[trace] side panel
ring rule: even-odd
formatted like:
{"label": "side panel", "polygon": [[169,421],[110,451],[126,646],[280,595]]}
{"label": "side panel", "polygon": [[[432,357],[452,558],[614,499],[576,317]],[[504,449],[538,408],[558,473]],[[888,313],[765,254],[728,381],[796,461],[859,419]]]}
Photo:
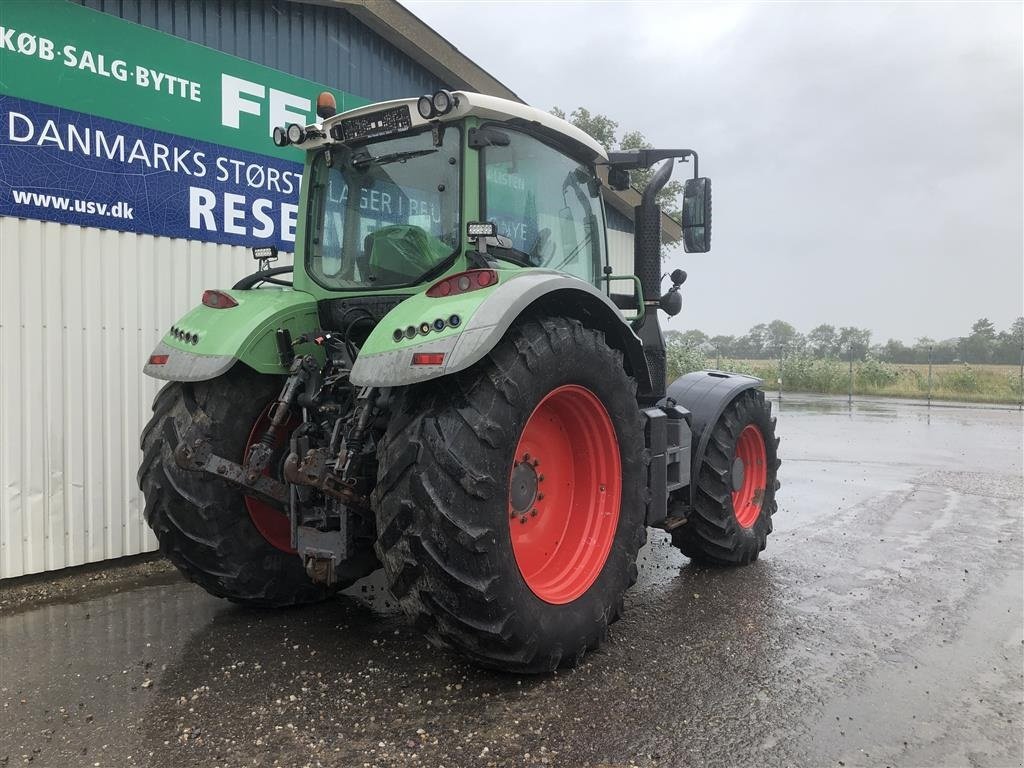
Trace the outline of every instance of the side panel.
{"label": "side panel", "polygon": [[[744,391],[758,387],[762,383],[761,379],[740,374],[711,371],[697,371],[685,375],[675,380],[667,389],[666,398],[659,404],[663,406],[675,403],[689,410],[691,414],[691,426],[693,437],[693,452],[691,462],[694,476],[702,461],[710,435],[708,427],[714,425],[730,402]],[[691,483],[690,499],[692,504],[695,485]]]}
{"label": "side panel", "polygon": [[318,327],[317,307],[315,299],[307,293],[289,290],[258,289],[247,291],[225,291],[238,302],[238,306],[227,309],[214,309],[201,305],[191,310],[168,329],[143,370],[146,375],[159,379],[179,381],[196,381],[212,379],[223,373],[239,360],[261,373],[276,374],[285,372],[279,360],[275,336],[277,328],[287,328],[294,338]]}

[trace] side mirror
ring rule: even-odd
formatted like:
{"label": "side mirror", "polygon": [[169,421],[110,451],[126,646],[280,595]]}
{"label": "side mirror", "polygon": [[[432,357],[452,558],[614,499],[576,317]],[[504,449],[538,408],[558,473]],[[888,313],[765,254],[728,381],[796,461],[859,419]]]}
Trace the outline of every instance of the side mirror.
{"label": "side mirror", "polygon": [[684,248],[686,252],[695,253],[709,252],[711,245],[712,205],[711,192],[711,180],[705,177],[688,179],[684,186],[682,214],[682,221]]}

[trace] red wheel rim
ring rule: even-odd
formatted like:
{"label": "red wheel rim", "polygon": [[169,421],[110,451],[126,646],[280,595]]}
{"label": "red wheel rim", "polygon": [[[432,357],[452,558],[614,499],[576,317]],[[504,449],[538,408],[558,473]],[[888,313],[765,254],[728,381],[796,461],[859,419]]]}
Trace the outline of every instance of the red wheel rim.
{"label": "red wheel rim", "polygon": [[[289,554],[295,554],[296,550],[291,545],[291,529],[289,517],[280,510],[264,502],[249,496],[244,496],[244,502],[253,523],[259,532],[271,545]],[[253,426],[247,441],[243,455],[247,457],[252,446],[258,442],[270,422],[270,411],[273,403],[269,403],[263,410]],[[275,451],[286,444],[293,430],[298,426],[299,420],[293,415],[278,433],[273,444]],[[262,473],[267,476],[272,476],[273,462]]]}
{"label": "red wheel rim", "polygon": [[621,463],[617,436],[611,420],[601,401],[587,388],[567,384],[550,391],[530,414],[516,448],[510,480],[508,509],[512,547],[516,563],[528,587],[540,599],[552,604],[566,604],[584,594],[599,576],[608,557],[618,525],[621,499]]}
{"label": "red wheel rim", "polygon": [[748,424],[742,431],[737,441],[732,471],[733,484],[732,501],[735,516],[740,527],[749,528],[757,521],[761,511],[767,480],[767,469],[766,450],[763,436],[759,428],[753,424]]}

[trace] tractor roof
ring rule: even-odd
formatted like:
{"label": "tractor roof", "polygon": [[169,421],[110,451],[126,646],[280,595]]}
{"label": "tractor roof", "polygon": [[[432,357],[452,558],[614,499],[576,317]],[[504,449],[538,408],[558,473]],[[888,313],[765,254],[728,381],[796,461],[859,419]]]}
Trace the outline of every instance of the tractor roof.
{"label": "tractor roof", "polygon": [[[416,97],[375,103],[340,113],[324,121],[325,134],[330,135],[330,126],[355,117],[371,114],[404,105],[408,107],[412,127],[417,128],[438,119],[446,123],[469,116],[527,124],[540,129],[554,139],[568,143],[598,162],[599,176],[606,181],[606,173],[600,163],[607,160],[607,154],[602,145],[582,130],[562,119],[541,110],[516,101],[468,91],[453,91],[460,103],[446,114],[438,118],[424,119],[418,114]],[[634,207],[640,203],[640,194],[635,190],[616,191],[606,187],[602,192],[606,202],[631,221],[634,215]],[[662,212],[662,237],[665,242],[677,242],[683,236],[679,223]],[[302,145],[302,149],[314,149],[324,144],[327,140],[315,139]]]}
{"label": "tractor roof", "polygon": [[457,104],[449,112],[436,118],[423,119],[417,111],[417,98],[402,99],[372,104],[346,111],[324,121],[325,128],[355,117],[366,115],[404,105],[408,106],[413,129],[436,121],[449,122],[472,116],[480,118],[530,125],[553,137],[567,141],[591,155],[591,159],[608,159],[603,146],[585,132],[564,120],[544,111],[519,102],[482,94],[465,91],[453,91]]}

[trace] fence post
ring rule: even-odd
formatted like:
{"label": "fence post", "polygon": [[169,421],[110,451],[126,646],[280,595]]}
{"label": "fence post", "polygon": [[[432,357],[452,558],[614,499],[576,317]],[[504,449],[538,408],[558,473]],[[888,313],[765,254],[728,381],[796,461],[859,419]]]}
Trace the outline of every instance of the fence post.
{"label": "fence post", "polygon": [[852,400],[854,384],[853,359],[853,346],[851,342],[849,349],[849,382],[848,405],[852,407]]}
{"label": "fence post", "polygon": [[1019,374],[1019,387],[1020,391],[1019,398],[1019,410],[1024,410],[1024,338],[1022,336]]}
{"label": "fence post", "polygon": [[929,408],[931,403],[932,381],[932,346],[929,344],[928,351],[928,383],[927,404]]}
{"label": "fence post", "polygon": [[781,402],[783,394],[783,354],[781,346],[779,350],[778,381],[778,398]]}

